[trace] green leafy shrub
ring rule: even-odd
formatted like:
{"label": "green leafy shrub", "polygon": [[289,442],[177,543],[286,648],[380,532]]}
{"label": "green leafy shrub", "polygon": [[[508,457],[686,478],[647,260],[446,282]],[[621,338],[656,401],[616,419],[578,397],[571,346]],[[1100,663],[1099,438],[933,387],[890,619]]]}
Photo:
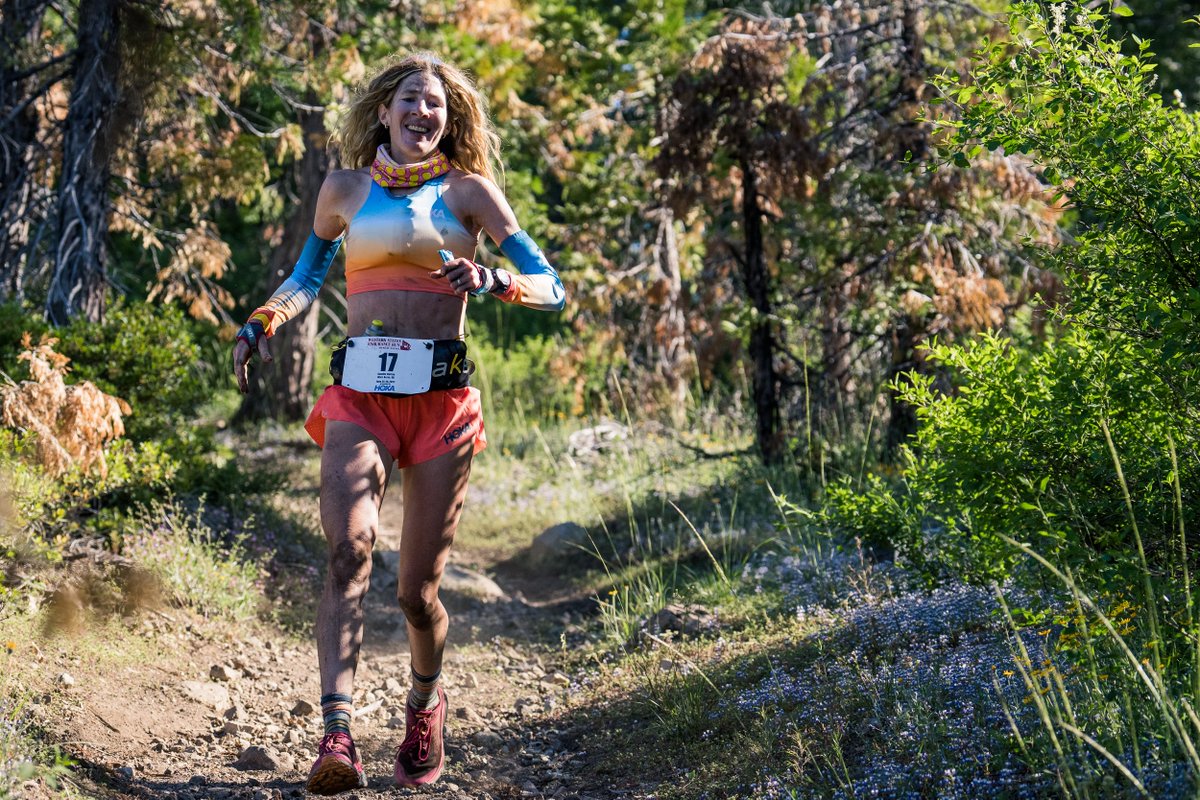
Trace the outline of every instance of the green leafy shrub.
{"label": "green leafy shrub", "polygon": [[23,549],[46,558],[56,554],[51,542],[100,532],[113,540],[117,526],[111,519],[113,510],[148,504],[161,497],[175,482],[179,467],[178,462],[155,443],[114,442],[106,450],[107,473],[103,476],[74,469],[57,479],[52,479],[36,464],[31,437],[0,428],[0,470],[5,486],[3,496],[6,504],[5,535],[0,541],[24,542]]}
{"label": "green leafy shrub", "polygon": [[[224,374],[219,365],[208,363],[227,355],[225,344],[218,344],[208,328],[185,318],[177,308],[122,302],[109,310],[103,323],[95,324],[80,320],[51,332],[39,315],[11,304],[0,310],[0,368],[15,381],[28,377],[25,364],[17,360],[25,331],[36,337],[48,332],[60,338],[56,350],[70,358],[68,384],[88,379],[100,388],[129,402],[133,411],[125,417],[126,437],[109,445],[105,454],[109,469],[106,477],[71,473],[36,501],[29,501],[26,517],[44,533],[76,533],[81,525],[111,536],[115,523],[110,512],[130,509],[160,499],[168,487],[177,494],[208,497],[211,502],[225,502],[268,488],[275,477],[268,468],[243,473],[230,449],[217,445],[215,431],[196,418],[201,407],[212,399],[213,389]],[[7,438],[6,452],[16,456],[29,455],[21,436]]]}
{"label": "green leafy shrub", "polygon": [[529,420],[538,421],[562,418],[570,413],[574,404],[571,387],[557,378],[552,371],[555,359],[563,356],[564,349],[553,337],[531,336],[505,347],[499,347],[486,340],[470,340],[471,357],[478,365],[479,377],[473,381],[484,392],[484,401],[489,404],[488,409],[500,414],[502,419],[511,420],[523,426]]}
{"label": "green leafy shrub", "polygon": [[193,323],[175,306],[143,304],[119,304],[108,310],[103,322],[98,324],[77,320],[57,332],[60,338],[59,350],[72,359],[71,366],[76,379],[89,379],[103,390],[129,402],[134,411],[126,420],[127,436],[134,441],[170,439],[179,425],[193,418],[198,407],[208,399],[210,388],[200,378],[198,367],[199,348]]}
{"label": "green leafy shrub", "polygon": [[[1150,567],[1169,569],[1179,529],[1196,520],[1195,458],[1181,459],[1183,493],[1179,514],[1168,486],[1173,469],[1167,449],[1173,441],[1182,453],[1200,452],[1200,437],[1191,421],[1200,409],[1200,330],[1194,323],[1200,304],[1200,209],[1194,176],[1200,173],[1200,140],[1196,116],[1156,95],[1147,43],[1130,56],[1108,37],[1105,15],[1074,4],[1017,3],[1009,9],[1010,37],[985,42],[969,79],[947,78],[941,89],[964,106],[950,130],[950,157],[961,163],[987,149],[1027,155],[1042,166],[1045,180],[1074,207],[1073,242],[1043,255],[1062,275],[1070,295],[1066,332],[1040,346],[1021,348],[1003,336],[985,336],[960,347],[933,346],[928,355],[950,372],[958,389],[945,395],[919,375],[897,389],[917,409],[921,424],[898,498],[928,522],[892,532],[901,551],[933,553],[928,562],[983,580],[1005,577],[1020,558],[1001,536],[1015,536],[1031,542],[1043,553],[1102,582],[1139,567],[1131,518],[1138,524]],[[1118,461],[1123,464],[1130,495],[1128,508],[1118,474]]]}
{"label": "green leafy shrub", "polygon": [[1061,248],[1052,255],[1067,282],[1073,319],[1086,325],[1097,324],[1143,339],[1156,353],[1163,368],[1184,368],[1189,392],[1196,392],[1197,370],[1188,357],[1200,351],[1200,331],[1195,324],[1200,306],[1200,197],[1195,182],[1200,160],[1200,117],[1157,94],[1150,42],[1137,41],[1138,54],[1125,55],[1109,35],[1106,15],[1075,3],[1040,4],[1025,2],[1011,6],[1011,39],[986,42],[970,79],[942,86],[964,104],[961,123],[955,126],[954,160],[962,162],[983,150],[1002,149],[1007,155],[1026,154],[1041,166],[1043,178],[1079,214],[1074,245]]}
{"label": "green leafy shrub", "polygon": [[873,548],[893,549],[898,546],[906,546],[908,561],[920,560],[925,552],[922,548],[910,546],[921,540],[921,520],[914,516],[912,504],[902,502],[895,493],[895,488],[879,475],[867,474],[861,486],[851,479],[845,478],[830,484],[826,490],[820,517],[826,528],[839,540],[858,538],[866,545]]}
{"label": "green leafy shrub", "polygon": [[[921,423],[914,448],[917,455],[903,473],[903,496],[896,497],[876,482],[857,503],[868,508],[890,509],[889,501],[905,506],[895,519],[913,515],[926,520],[924,526],[896,525],[887,533],[898,548],[911,554],[936,553],[935,565],[976,580],[1004,579],[1023,558],[1002,537],[1023,536],[1048,556],[1094,576],[1103,570],[1136,568],[1137,552],[1113,455],[1106,440],[1106,426],[1117,449],[1151,566],[1166,570],[1174,562],[1179,523],[1169,483],[1173,468],[1167,441],[1188,441],[1193,435],[1172,408],[1171,398],[1134,340],[1075,328],[1033,355],[1013,347],[1001,336],[983,336],[961,347],[934,346],[929,357],[952,371],[961,389],[949,396],[934,389],[931,379],[918,379],[900,389],[903,398],[916,407]],[[1185,527],[1195,519],[1194,489],[1184,493]],[[1194,487],[1199,476],[1195,464],[1183,464],[1183,485]]]}
{"label": "green leafy shrub", "polygon": [[1179,796],[1193,796],[1200,765],[1192,710],[1200,693],[1199,612],[1191,576],[1196,568],[1200,431],[1194,423],[1200,406],[1200,192],[1200,119],[1156,94],[1147,43],[1128,56],[1108,37],[1106,15],[1073,2],[1051,4],[1019,3],[1009,8],[1009,38],[985,43],[969,80],[944,82],[942,91],[964,106],[947,142],[960,165],[986,149],[1032,158],[1073,211],[1070,243],[1042,256],[1062,275],[1069,297],[1060,334],[1027,348],[1010,338],[992,334],[958,346],[932,345],[927,355],[950,374],[956,389],[946,394],[918,375],[896,389],[917,410],[920,426],[896,490],[878,481],[853,503],[832,499],[870,526],[891,501],[921,523],[881,529],[933,579],[953,574],[995,583],[1014,578],[1053,589],[1024,595],[1033,608],[1013,610],[1010,620],[1018,645],[1023,626],[1035,621],[1069,667],[1051,674],[1021,649],[1016,662],[1043,723],[1038,742],[1020,744],[1023,758],[1058,775],[1065,796],[1088,796],[1087,786],[1112,765],[1128,783],[1149,796],[1137,776],[1151,747],[1179,772]]}
{"label": "green leafy shrub", "polygon": [[14,302],[0,304],[0,368],[14,378],[22,371],[17,369],[17,357],[24,348],[21,343],[23,336],[27,331],[35,342],[51,328],[41,315]]}

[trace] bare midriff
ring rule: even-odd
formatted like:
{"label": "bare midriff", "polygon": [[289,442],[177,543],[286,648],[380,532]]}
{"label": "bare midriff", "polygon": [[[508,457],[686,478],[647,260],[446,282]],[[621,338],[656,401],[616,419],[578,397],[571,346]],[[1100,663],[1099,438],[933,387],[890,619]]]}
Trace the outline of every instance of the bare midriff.
{"label": "bare midriff", "polygon": [[465,331],[466,303],[463,296],[404,290],[380,290],[357,293],[348,297],[348,335],[359,337],[374,320],[381,320],[386,335],[426,339],[450,339],[460,337]]}

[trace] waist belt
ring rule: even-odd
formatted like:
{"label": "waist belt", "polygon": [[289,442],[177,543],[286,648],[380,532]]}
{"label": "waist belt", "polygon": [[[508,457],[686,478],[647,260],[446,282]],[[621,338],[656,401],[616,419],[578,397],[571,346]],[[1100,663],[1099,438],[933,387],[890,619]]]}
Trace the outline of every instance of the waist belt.
{"label": "waist belt", "polygon": [[[335,346],[331,355],[329,371],[336,385],[345,385],[355,390],[395,397],[404,397],[429,392],[470,387],[470,376],[475,370],[474,362],[466,358],[467,348],[462,339],[428,340],[364,336],[344,339]],[[347,353],[355,348],[351,375],[347,375]]]}

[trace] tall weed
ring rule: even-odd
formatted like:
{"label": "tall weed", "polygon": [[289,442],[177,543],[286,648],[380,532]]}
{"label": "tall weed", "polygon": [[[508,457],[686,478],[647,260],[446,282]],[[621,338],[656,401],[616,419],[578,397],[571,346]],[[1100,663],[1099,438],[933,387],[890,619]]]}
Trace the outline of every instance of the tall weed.
{"label": "tall weed", "polygon": [[259,611],[262,595],[260,564],[248,554],[240,540],[226,542],[203,522],[203,507],[190,511],[177,502],[152,505],[134,517],[135,527],[122,538],[122,554],[132,558],[161,579],[175,603],[209,617],[224,617],[232,619],[249,619]]}

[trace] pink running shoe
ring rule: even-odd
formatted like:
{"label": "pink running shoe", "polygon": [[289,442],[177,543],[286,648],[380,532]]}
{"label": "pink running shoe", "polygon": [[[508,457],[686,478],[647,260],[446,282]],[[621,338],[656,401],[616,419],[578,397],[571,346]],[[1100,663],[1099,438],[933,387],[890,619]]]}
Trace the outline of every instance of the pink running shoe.
{"label": "pink running shoe", "polygon": [[324,736],[319,744],[317,758],[310,771],[306,784],[307,792],[319,795],[331,795],[357,788],[366,788],[367,780],[352,739],[348,733],[335,732]]}
{"label": "pink running shoe", "polygon": [[439,701],[436,707],[430,710],[418,710],[406,704],[406,737],[396,751],[394,776],[397,786],[412,787],[432,783],[440,777],[444,764],[444,751],[443,742],[447,702],[443,689],[438,685],[437,690]]}

